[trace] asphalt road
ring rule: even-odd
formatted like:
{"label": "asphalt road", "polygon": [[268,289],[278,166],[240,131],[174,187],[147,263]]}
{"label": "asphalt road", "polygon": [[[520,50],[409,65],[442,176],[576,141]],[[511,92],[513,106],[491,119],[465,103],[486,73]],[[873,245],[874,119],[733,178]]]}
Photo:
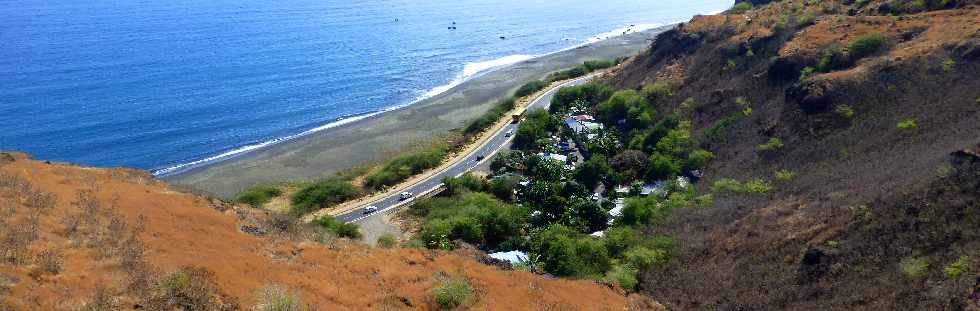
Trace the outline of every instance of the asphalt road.
{"label": "asphalt road", "polygon": [[[512,137],[505,134],[509,131],[517,132],[517,124],[510,123],[495,133],[477,149],[443,170],[409,187],[405,191],[415,194],[419,194],[440,186],[444,177],[451,176],[458,176],[478,166],[483,162],[489,161],[495,154],[510,144]],[[339,220],[345,222],[359,222],[371,217],[380,217],[388,212],[393,212],[397,209],[411,205],[411,201],[401,204],[400,192],[391,194],[379,200],[367,203],[346,213],[335,216]],[[592,77],[591,75],[564,83],[543,94],[528,105],[528,111],[540,108],[547,109],[555,93],[562,87],[578,85],[586,82]],[[372,205],[378,208],[376,212],[366,213],[365,208]],[[482,160],[476,160],[482,156]]]}

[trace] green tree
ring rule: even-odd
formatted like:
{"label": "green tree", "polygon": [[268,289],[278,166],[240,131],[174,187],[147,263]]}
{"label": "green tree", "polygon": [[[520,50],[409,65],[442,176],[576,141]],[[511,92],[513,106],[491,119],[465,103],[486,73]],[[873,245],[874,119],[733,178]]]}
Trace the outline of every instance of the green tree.
{"label": "green tree", "polygon": [[584,185],[589,189],[593,189],[605,178],[610,174],[611,170],[605,157],[601,155],[596,155],[583,163],[575,170],[574,175],[575,180]]}

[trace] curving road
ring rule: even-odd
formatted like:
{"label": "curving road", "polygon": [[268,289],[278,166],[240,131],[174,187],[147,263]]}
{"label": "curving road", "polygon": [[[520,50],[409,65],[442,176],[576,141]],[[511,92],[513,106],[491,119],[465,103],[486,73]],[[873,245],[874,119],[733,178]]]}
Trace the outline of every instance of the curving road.
{"label": "curving road", "polygon": [[[421,194],[428,191],[432,191],[441,186],[443,178],[449,176],[455,177],[473,169],[482,163],[491,159],[494,154],[509,146],[513,137],[505,134],[509,131],[517,132],[517,124],[509,123],[495,133],[474,151],[460,158],[449,166],[427,178],[416,183],[403,190],[415,194]],[[381,199],[364,204],[355,209],[334,217],[339,220],[345,222],[359,222],[371,217],[379,217],[387,213],[395,211],[411,204],[411,199],[404,201],[400,200],[400,192],[394,192]],[[571,86],[582,84],[591,79],[594,75],[590,75],[563,83],[549,90],[531,102],[528,106],[527,111],[534,109],[548,107],[554,94],[562,87]],[[365,213],[365,207],[374,205],[379,209],[374,213]]]}

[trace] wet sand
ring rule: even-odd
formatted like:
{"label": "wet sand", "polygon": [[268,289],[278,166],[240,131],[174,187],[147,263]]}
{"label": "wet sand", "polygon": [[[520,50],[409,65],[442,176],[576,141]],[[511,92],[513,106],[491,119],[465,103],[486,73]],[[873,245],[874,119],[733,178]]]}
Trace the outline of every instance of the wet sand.
{"label": "wet sand", "polygon": [[192,169],[163,179],[173,184],[222,198],[230,198],[245,188],[258,184],[314,179],[331,175],[338,171],[383,160],[398,151],[464,125],[467,121],[477,117],[492,107],[494,101],[510,94],[525,82],[546,77],[551,72],[575,66],[586,60],[605,59],[634,55],[646,48],[657,33],[670,28],[669,26],[612,38],[577,48],[548,55],[505,67],[468,81],[446,92],[410,106],[309,135],[262,149],[234,158]]}

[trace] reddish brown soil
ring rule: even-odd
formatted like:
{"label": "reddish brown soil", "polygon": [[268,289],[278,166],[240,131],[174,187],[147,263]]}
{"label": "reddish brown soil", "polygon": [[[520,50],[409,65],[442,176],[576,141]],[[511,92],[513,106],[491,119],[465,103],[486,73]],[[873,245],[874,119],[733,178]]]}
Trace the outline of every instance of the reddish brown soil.
{"label": "reddish brown soil", "polygon": [[[106,286],[117,308],[128,309],[141,300],[126,288],[127,276],[117,255],[99,259],[95,247],[72,244],[61,222],[65,215],[76,215],[82,213],[72,204],[79,190],[92,190],[102,210],[120,215],[131,228],[142,222],[143,229],[137,235],[144,245],[146,262],[157,272],[171,271],[183,266],[201,267],[213,272],[220,293],[237,299],[242,309],[250,308],[255,302],[255,291],[269,284],[278,284],[295,292],[307,303],[321,310],[369,310],[432,309],[430,294],[436,274],[466,278],[476,289],[479,298],[468,307],[485,310],[625,310],[628,299],[618,291],[591,281],[548,279],[524,272],[506,271],[479,263],[467,255],[414,249],[376,249],[339,239],[320,243],[246,234],[238,229],[260,215],[243,207],[231,206],[194,195],[171,191],[166,184],[152,179],[143,172],[125,169],[93,169],[57,163],[49,164],[28,159],[23,155],[13,154],[16,160],[0,162],[0,178],[26,180],[34,190],[55,195],[54,207],[40,213],[38,238],[28,246],[31,257],[47,249],[63,254],[64,262],[61,273],[38,273],[39,266],[30,259],[20,263],[4,262],[0,267],[4,289],[0,292],[1,306],[18,310],[75,310],[87,303],[99,285]],[[3,229],[27,222],[26,191],[0,185],[0,205],[9,216]]]}

